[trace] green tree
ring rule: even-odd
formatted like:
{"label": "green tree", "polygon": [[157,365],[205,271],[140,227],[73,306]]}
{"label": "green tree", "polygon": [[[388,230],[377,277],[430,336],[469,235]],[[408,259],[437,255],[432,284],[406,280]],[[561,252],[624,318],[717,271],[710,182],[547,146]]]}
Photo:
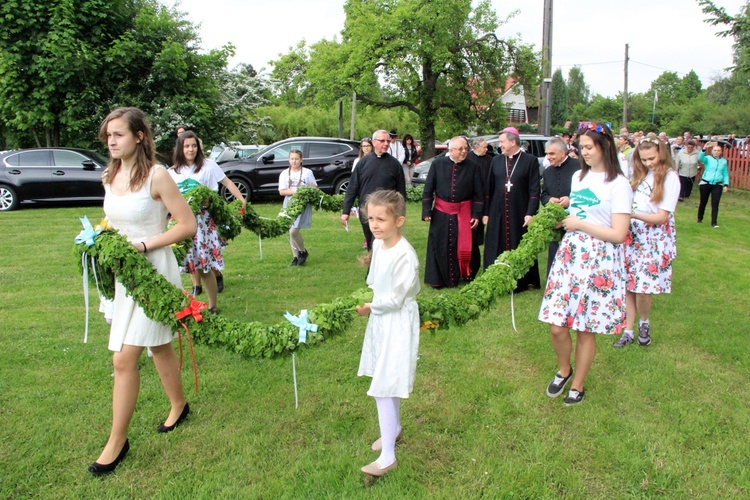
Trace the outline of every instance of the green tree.
{"label": "green tree", "polygon": [[[498,26],[497,16],[488,0],[480,0],[473,9],[471,0],[347,0],[343,8],[347,15],[341,43],[336,45],[341,52],[333,59],[343,63],[338,72],[328,70],[326,78],[344,81],[338,87],[350,95],[353,89],[363,102],[385,108],[405,107],[419,116],[420,136],[425,147],[425,158],[434,154],[435,126],[441,120],[465,131],[477,119],[477,110],[484,110],[500,96],[509,75],[516,75],[527,84],[538,76],[538,64],[529,64],[530,60],[539,61],[531,48],[520,46],[516,40],[500,40],[495,33]],[[333,54],[334,45],[328,44],[326,49],[329,56]],[[338,88],[333,84],[325,84],[326,88]]]}
{"label": "green tree", "polygon": [[6,0],[0,4],[0,118],[19,145],[64,145],[90,147],[98,143],[96,136],[98,125],[109,110],[120,105],[138,106],[149,114],[160,145],[165,149],[171,148],[174,140],[171,136],[174,124],[185,123],[196,129],[205,140],[221,134],[229,123],[217,119],[215,111],[223,100],[220,84],[232,46],[200,54],[196,29],[180,13],[154,0],[50,0],[46,2],[31,0]]}
{"label": "green tree", "polygon": [[650,89],[647,93],[653,97],[655,91],[658,93],[658,98],[660,102],[675,103],[683,103],[684,101],[682,90],[683,90],[682,81],[676,72],[666,71],[651,83]]}
{"label": "green tree", "polygon": [[709,16],[705,21],[714,26],[725,26],[728,28],[717,35],[723,37],[733,37],[735,42],[733,46],[734,52],[733,57],[735,65],[733,71],[748,74],[750,74],[750,2],[746,2],[740,9],[740,12],[734,16],[728,14],[725,8],[716,6],[714,2],[710,0],[698,0],[699,5],[702,7],[703,12]]}
{"label": "green tree", "polygon": [[582,70],[579,66],[573,66],[568,73],[568,76],[566,84],[567,102],[568,111],[571,111],[576,105],[581,104],[588,105],[590,98],[590,87],[586,84]]}
{"label": "green tree", "polygon": [[567,93],[565,81],[562,75],[562,71],[558,68],[553,74],[552,78],[551,89],[550,122],[552,126],[561,126],[566,122],[568,114],[567,97]]}
{"label": "green tree", "polygon": [[702,89],[702,83],[700,79],[693,69],[688,74],[683,77],[681,83],[681,92],[688,101],[695,98],[701,93]]}
{"label": "green tree", "polygon": [[297,108],[310,103],[313,93],[307,73],[310,60],[310,51],[307,47],[304,39],[285,54],[279,54],[279,59],[271,62],[273,69],[270,76],[273,82],[273,94],[276,101],[280,104]]}

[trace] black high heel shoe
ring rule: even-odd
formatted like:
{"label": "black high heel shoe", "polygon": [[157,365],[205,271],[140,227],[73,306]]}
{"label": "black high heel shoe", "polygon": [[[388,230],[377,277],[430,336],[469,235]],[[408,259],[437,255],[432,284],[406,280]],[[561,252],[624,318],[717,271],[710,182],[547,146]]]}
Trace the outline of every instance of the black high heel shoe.
{"label": "black high heel shoe", "polygon": [[174,430],[177,426],[181,424],[184,419],[188,416],[189,412],[189,405],[187,401],[179,417],[175,423],[170,426],[166,426],[163,424],[160,425],[157,430],[158,433],[166,433]]}
{"label": "black high heel shoe", "polygon": [[96,476],[106,475],[114,471],[119,464],[125,457],[129,450],[129,441],[127,438],[126,441],[122,448],[120,452],[114,461],[109,464],[101,464],[97,462],[92,463],[88,468],[89,472]]}

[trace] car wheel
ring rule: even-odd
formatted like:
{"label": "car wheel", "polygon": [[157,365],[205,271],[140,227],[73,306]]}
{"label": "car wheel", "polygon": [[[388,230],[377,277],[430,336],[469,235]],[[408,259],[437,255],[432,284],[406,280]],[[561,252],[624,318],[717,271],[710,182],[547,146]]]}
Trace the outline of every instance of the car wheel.
{"label": "car wheel", "polygon": [[19,202],[17,195],[13,189],[9,186],[4,185],[0,185],[0,211],[7,211],[14,210],[17,206]]}
{"label": "car wheel", "polygon": [[340,179],[335,185],[334,190],[334,194],[346,194],[350,179],[349,177],[345,177],[347,178]]}
{"label": "car wheel", "polygon": [[[252,190],[251,186],[249,182],[241,178],[229,178],[235,185],[238,189],[247,202],[249,200],[252,194]],[[235,200],[234,196],[226,187],[222,186],[221,191],[221,196],[225,199],[228,204]]]}

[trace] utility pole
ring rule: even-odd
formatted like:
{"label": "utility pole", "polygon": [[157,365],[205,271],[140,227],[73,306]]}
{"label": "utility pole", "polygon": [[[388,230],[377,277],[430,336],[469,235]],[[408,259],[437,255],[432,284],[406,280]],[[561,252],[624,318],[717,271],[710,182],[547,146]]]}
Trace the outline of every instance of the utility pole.
{"label": "utility pole", "polygon": [[552,18],[553,0],[544,0],[544,7],[543,29],[542,68],[543,83],[541,90],[541,94],[544,104],[541,108],[541,114],[539,121],[542,128],[542,133],[546,136],[550,136],[550,113],[551,109],[550,102],[551,70],[552,34]]}
{"label": "utility pole", "polygon": [[627,127],[628,98],[628,73],[629,51],[629,46],[627,43],[625,46],[624,71],[624,80],[623,103],[623,110],[622,123],[621,127]]}
{"label": "utility pole", "polygon": [[343,100],[339,98],[338,103],[338,138],[343,138],[343,125],[344,121],[343,114]]}
{"label": "utility pole", "polygon": [[352,94],[351,114],[350,131],[350,140],[355,140],[355,132],[356,110],[356,90]]}

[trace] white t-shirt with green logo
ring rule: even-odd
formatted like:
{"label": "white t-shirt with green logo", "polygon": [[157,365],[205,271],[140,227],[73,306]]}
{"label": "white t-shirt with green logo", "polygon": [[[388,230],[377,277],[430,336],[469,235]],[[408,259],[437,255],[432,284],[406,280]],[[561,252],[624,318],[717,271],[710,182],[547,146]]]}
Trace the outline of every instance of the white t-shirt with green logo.
{"label": "white t-shirt with green logo", "polygon": [[170,168],[168,171],[177,184],[182,194],[199,185],[205,186],[214,191],[218,191],[218,185],[226,176],[219,166],[212,160],[208,159],[204,159],[204,164],[199,172],[195,172],[196,166],[183,166],[178,173],[174,168]]}
{"label": "white t-shirt with green logo", "polygon": [[573,174],[571,187],[569,213],[576,216],[585,221],[603,227],[612,227],[612,213],[631,213],[633,192],[627,179],[619,174],[616,179],[610,182],[605,182],[606,173],[589,171],[581,181],[580,176],[582,170]]}
{"label": "white t-shirt with green logo", "polygon": [[673,170],[668,171],[664,181],[664,188],[662,201],[659,204],[651,202],[652,191],[655,183],[653,171],[649,171],[645,178],[636,189],[633,198],[633,212],[648,214],[656,214],[662,209],[671,213],[674,213],[678,201],[680,189],[680,182],[678,174]]}

